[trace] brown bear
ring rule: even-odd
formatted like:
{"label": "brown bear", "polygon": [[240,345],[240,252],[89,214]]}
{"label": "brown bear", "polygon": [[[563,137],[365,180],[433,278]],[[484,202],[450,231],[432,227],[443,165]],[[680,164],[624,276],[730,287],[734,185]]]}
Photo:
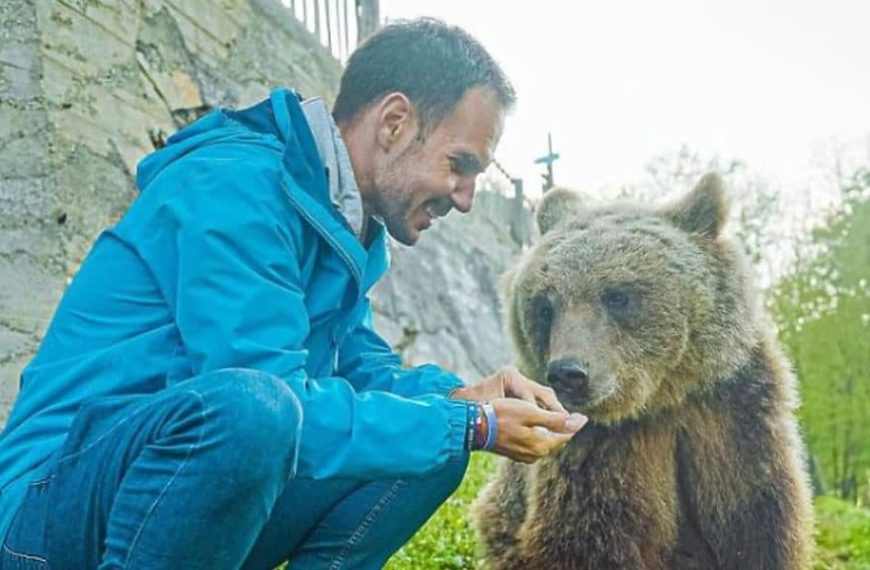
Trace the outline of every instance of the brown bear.
{"label": "brown bear", "polygon": [[591,420],[565,448],[531,466],[506,461],[478,499],[473,512],[488,566],[495,569],[682,570],[768,570],[808,568],[812,552],[812,510],[802,444],[793,413],[796,403],[794,380],[754,294],[750,274],[734,246],[721,236],[728,209],[720,177],[710,173],[680,202],[658,209],[628,204],[588,207],[578,195],[559,189],[548,192],[537,213],[542,236],[506,281],[508,321],[521,372],[552,387],[567,408],[584,413]]}

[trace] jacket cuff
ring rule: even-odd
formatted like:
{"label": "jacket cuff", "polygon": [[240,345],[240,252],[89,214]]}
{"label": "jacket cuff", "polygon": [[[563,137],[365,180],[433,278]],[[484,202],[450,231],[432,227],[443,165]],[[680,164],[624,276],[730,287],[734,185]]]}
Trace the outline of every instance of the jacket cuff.
{"label": "jacket cuff", "polygon": [[458,376],[441,368],[442,367],[432,364],[429,364],[418,367],[418,370],[425,374],[428,378],[426,382],[426,393],[447,396],[455,389],[465,386],[465,382]]}
{"label": "jacket cuff", "polygon": [[449,426],[448,441],[449,454],[451,458],[459,456],[468,453],[466,442],[468,430],[468,405],[465,401],[447,399],[446,402],[448,406],[448,422]]}

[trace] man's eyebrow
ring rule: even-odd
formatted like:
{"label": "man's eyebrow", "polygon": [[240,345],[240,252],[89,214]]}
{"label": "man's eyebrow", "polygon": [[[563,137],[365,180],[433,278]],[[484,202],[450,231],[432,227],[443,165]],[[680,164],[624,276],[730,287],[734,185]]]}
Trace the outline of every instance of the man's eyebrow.
{"label": "man's eyebrow", "polygon": [[457,169],[463,172],[479,174],[485,170],[479,158],[471,152],[459,152],[453,158],[454,164]]}

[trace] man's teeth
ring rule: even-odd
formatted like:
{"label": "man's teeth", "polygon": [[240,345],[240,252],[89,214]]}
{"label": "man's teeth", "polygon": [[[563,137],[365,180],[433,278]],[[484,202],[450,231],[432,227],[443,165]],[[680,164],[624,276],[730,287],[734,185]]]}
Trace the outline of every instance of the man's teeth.
{"label": "man's teeth", "polygon": [[425,205],[425,210],[429,217],[433,219],[437,218],[438,216],[435,210],[434,205],[427,205],[426,207]]}

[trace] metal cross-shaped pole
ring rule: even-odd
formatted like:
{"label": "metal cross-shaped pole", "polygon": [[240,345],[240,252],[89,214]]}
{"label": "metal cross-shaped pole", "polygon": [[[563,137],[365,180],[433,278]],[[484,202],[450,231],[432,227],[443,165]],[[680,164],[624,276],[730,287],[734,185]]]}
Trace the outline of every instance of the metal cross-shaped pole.
{"label": "metal cross-shaped pole", "polygon": [[546,156],[539,158],[534,161],[535,164],[546,164],[547,168],[547,173],[542,176],[544,180],[543,191],[545,192],[554,186],[553,169],[553,162],[559,158],[559,154],[553,152],[551,133],[548,133],[548,153]]}

